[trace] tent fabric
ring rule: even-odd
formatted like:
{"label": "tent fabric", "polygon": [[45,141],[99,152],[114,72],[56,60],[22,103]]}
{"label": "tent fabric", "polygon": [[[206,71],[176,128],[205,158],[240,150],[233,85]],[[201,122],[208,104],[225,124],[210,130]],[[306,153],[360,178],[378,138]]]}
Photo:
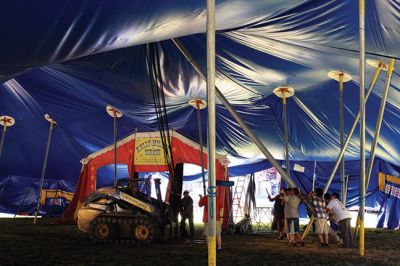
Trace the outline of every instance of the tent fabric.
{"label": "tent fabric", "polygon": [[[17,176],[8,176],[0,179],[0,212],[16,214],[25,214],[32,215],[35,210],[38,198],[40,187],[40,180],[33,178],[29,178]],[[62,200],[62,192],[69,192],[73,193],[75,191],[75,187],[73,183],[60,180],[45,180],[43,187],[44,190],[55,190],[60,192],[56,198]],[[48,214],[49,208],[45,205],[40,205],[39,212]],[[52,210],[52,214],[56,214],[55,208],[51,206]],[[61,207],[65,207],[69,203],[64,198],[65,204]],[[53,206],[57,204],[49,204]]]}
{"label": "tent fabric", "polygon": [[[78,216],[78,211],[86,197],[96,189],[96,184],[97,170],[102,167],[114,163],[114,151],[113,146],[109,146],[91,154],[82,160],[82,169],[73,199],[61,218],[61,222],[66,223],[75,223]],[[168,170],[167,164],[162,165],[155,163],[146,165],[140,164],[135,164],[134,157],[137,155],[135,143],[139,138],[160,138],[159,132],[137,132],[117,142],[117,163],[127,165],[129,177],[132,178],[135,172],[163,172]],[[200,149],[199,145],[176,132],[170,131],[171,138],[172,154],[175,164],[189,163],[194,164],[201,165]],[[227,172],[227,161],[222,155],[217,155],[216,160],[216,180],[224,180],[228,176]],[[203,152],[202,156],[206,167],[207,163],[207,153]],[[226,188],[218,187],[218,195],[221,195]],[[223,203],[222,206],[226,203],[225,197],[219,197],[219,200]]]}
{"label": "tent fabric", "polygon": [[377,228],[383,228],[398,229],[400,226],[400,204],[399,200],[400,196],[400,187],[398,184],[394,184],[389,182],[386,186],[383,195],[381,195],[382,199],[382,203],[381,207],[379,211],[379,217],[378,221]]}
{"label": "tent fabric", "polygon": [[[81,168],[80,159],[112,143],[113,137],[112,119],[105,113],[105,106],[110,103],[125,114],[118,122],[118,139],[126,137],[136,129],[141,132],[158,130],[149,81],[146,70],[146,43],[158,43],[170,128],[194,140],[198,139],[196,111],[187,103],[192,98],[206,98],[206,85],[172,42],[171,38],[178,38],[202,68],[206,70],[205,2],[200,0],[186,1],[72,1],[62,0],[37,3],[22,1],[1,1],[0,7],[4,14],[1,18],[0,72],[0,114],[12,115],[17,123],[8,129],[0,162],[0,177],[15,176],[39,179],[49,125],[43,117],[46,112],[56,120],[46,173],[46,180],[61,180],[76,184]],[[220,1],[216,3],[216,58],[217,86],[277,160],[284,159],[282,103],[272,92],[275,87],[285,85],[295,87],[295,96],[287,100],[289,131],[289,157],[293,161],[328,163],[334,162],[339,152],[339,91],[337,82],[327,77],[327,71],[342,70],[352,75],[353,80],[344,85],[344,107],[345,135],[349,131],[359,108],[358,38],[358,1],[334,0],[247,1],[243,0]],[[400,3],[396,0],[366,0],[366,40],[367,58],[388,62],[390,57],[398,58],[400,51],[400,35],[396,33],[400,26]],[[217,101],[217,152],[228,156],[232,166],[253,164],[265,159],[221,103]],[[400,144],[397,140],[400,129],[400,71],[394,70],[377,150],[377,158],[394,166],[400,166]],[[386,77],[383,71],[366,105],[366,149],[368,158]],[[345,155],[346,160],[354,161],[356,173],[359,156],[359,131],[357,127]],[[206,144],[207,112],[201,111],[203,136]],[[366,65],[366,87],[376,69]],[[110,168],[107,176],[113,176]]]}

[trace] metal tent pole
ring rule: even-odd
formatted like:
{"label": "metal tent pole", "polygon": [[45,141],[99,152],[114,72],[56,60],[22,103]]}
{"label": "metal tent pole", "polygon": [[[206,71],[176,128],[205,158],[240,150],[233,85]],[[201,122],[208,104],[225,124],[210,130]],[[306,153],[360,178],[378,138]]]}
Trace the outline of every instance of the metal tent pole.
{"label": "metal tent pole", "polygon": [[41,175],[39,189],[39,194],[36,207],[35,209],[34,220],[33,224],[36,225],[37,223],[37,218],[39,210],[41,197],[42,193],[43,183],[44,185],[45,172],[47,164],[48,157],[51,141],[52,133],[54,126],[57,123],[47,114],[46,113],[45,118],[45,119],[50,122],[50,126],[48,136],[45,153],[45,157],[44,157]]}
{"label": "metal tent pole", "polygon": [[360,215],[360,231],[359,248],[359,252],[360,256],[364,256],[364,241],[365,237],[364,224],[365,197],[365,132],[365,85],[364,87],[365,79],[365,0],[359,0],[359,32],[360,50],[359,65],[360,87],[360,205],[359,209]]}
{"label": "metal tent pole", "polygon": [[13,117],[8,116],[4,115],[5,116],[0,116],[0,125],[4,126],[3,127],[3,131],[0,144],[0,157],[1,159],[2,152],[4,145],[7,128],[13,126],[15,123],[15,121]]}
{"label": "metal tent pole", "polygon": [[292,97],[294,94],[294,89],[291,87],[278,87],[273,90],[273,92],[277,97],[282,98],[283,108],[284,130],[285,150],[285,162],[286,172],[289,177],[290,177],[290,173],[289,154],[289,149],[288,130],[287,109],[287,98]]}
{"label": "metal tent pole", "polygon": [[114,134],[114,187],[116,187],[117,181],[117,119],[116,114],[114,109],[113,114]]}
{"label": "metal tent pole", "polygon": [[117,182],[117,119],[121,117],[122,117],[123,113],[121,111],[110,105],[107,105],[106,107],[106,111],[113,119],[113,130],[114,134],[113,138],[114,150],[113,148],[114,156],[114,187],[116,186]]}
{"label": "metal tent pole", "polygon": [[7,123],[5,123],[3,127],[3,131],[0,144],[0,159],[1,157],[4,144],[5,137],[7,128]]}
{"label": "metal tent pole", "polygon": [[[373,142],[371,146],[370,157],[366,173],[366,182],[365,189],[367,192],[369,184],[372,168],[376,152],[376,148],[380,133],[381,126],[385,109],[387,97],[389,91],[392,74],[394,68],[394,64],[395,60],[391,59],[388,70],[387,76],[386,83],[382,96],[379,112],[377,120],[376,129],[375,129]],[[356,227],[355,225],[354,234],[354,235],[355,240],[358,234],[358,233],[360,222],[360,213],[359,211],[357,218]],[[383,63],[379,63],[380,65],[384,65]]]}
{"label": "metal tent pole", "polygon": [[[336,161],[333,169],[330,176],[324,189],[324,193],[326,193],[327,192],[334,177],[339,166],[340,162],[344,155],[346,149],[350,141],[358,123],[360,118],[360,113],[359,111],[354,121],[351,129],[344,144],[344,146],[341,150]],[[380,64],[379,64],[374,74],[369,87],[365,98],[365,102],[366,102],[373,89],[381,71],[384,65]],[[304,239],[306,238],[309,231],[311,227],[314,217],[311,217],[310,221],[302,237]],[[347,184],[346,186],[346,192],[347,190]]]}
{"label": "metal tent pole", "polygon": [[[340,114],[340,150],[343,150],[344,144],[344,103],[343,99],[344,91],[344,82],[349,82],[347,81],[353,80],[352,79],[351,75],[346,73],[342,71],[330,71],[327,76],[339,82],[339,96],[340,102],[339,106]],[[340,161],[340,165],[341,169],[340,171],[341,179],[341,188],[342,200],[345,205],[346,200],[346,196],[347,192],[345,186],[345,165],[344,156],[343,156]]]}
{"label": "metal tent pole", "polygon": [[[344,143],[344,112],[343,89],[343,74],[341,74],[339,79],[339,83],[340,105],[340,149],[343,149]],[[340,167],[341,169],[341,189],[342,201],[344,205],[346,205],[346,201],[347,195],[345,185],[345,165],[344,156],[343,156]]]}
{"label": "metal tent pole", "polygon": [[203,187],[203,196],[207,195],[206,188],[205,180],[204,165],[204,157],[203,146],[202,127],[200,110],[206,108],[207,104],[208,103],[204,100],[200,99],[193,99],[189,101],[189,104],[193,106],[196,110],[197,114],[197,120],[199,135],[200,154],[201,164],[201,168]]}
{"label": "metal tent pole", "polygon": [[373,142],[371,148],[369,162],[367,169],[366,176],[366,184],[365,189],[367,190],[369,185],[372,168],[376,152],[376,147],[379,139],[380,131],[386,104],[391,81],[391,79],[394,67],[395,60],[391,59],[389,64],[389,68],[387,74],[386,84],[382,97],[379,112],[378,118],[375,131],[374,136]]}
{"label": "metal tent pole", "polygon": [[208,192],[208,234],[207,238],[208,250],[208,265],[216,265],[216,218],[217,216],[216,212],[219,208],[216,208],[216,166],[215,162],[216,156],[216,114],[215,81],[215,0],[207,0],[207,68],[207,94],[208,116]]}
{"label": "metal tent pole", "polygon": [[289,152],[288,145],[289,147],[288,140],[288,127],[287,114],[287,110],[286,97],[284,94],[283,99],[283,104],[284,122],[284,131],[285,139],[285,162],[286,172],[288,176],[290,176],[290,172],[289,157]]}
{"label": "metal tent pole", "polygon": [[[333,179],[335,175],[342,158],[343,158],[346,149],[353,135],[358,123],[360,119],[360,113],[359,111],[355,119],[348,135],[344,144],[343,149],[341,149],[334,166],[330,176],[325,187],[324,192],[325,193],[327,192]],[[377,79],[381,71],[383,66],[380,65],[376,70],[372,79],[365,98],[365,102],[366,102],[374,87]]]}
{"label": "metal tent pole", "polygon": [[203,194],[205,197],[206,193],[205,176],[204,169],[204,165],[203,146],[203,139],[202,134],[201,121],[200,106],[199,102],[196,102],[197,108],[198,123],[199,135],[200,152],[201,164],[201,169],[203,184]]}
{"label": "metal tent pole", "polygon": [[[229,102],[225,97],[219,90],[217,87],[215,89],[216,95],[232,116],[235,120],[241,127],[248,136],[257,146],[265,156],[271,164],[279,173],[282,177],[291,187],[295,187],[296,185],[292,179],[288,176],[286,172],[281,166],[278,161],[276,161],[272,155],[264,145],[258,138],[251,130]],[[174,38],[172,40],[189,62],[203,79],[205,78],[204,72],[192,56],[188,52],[186,49],[178,39]]]}
{"label": "metal tent pole", "polygon": [[314,161],[314,168],[312,182],[312,191],[315,191],[315,183],[316,179],[315,181],[316,177],[316,161]]}

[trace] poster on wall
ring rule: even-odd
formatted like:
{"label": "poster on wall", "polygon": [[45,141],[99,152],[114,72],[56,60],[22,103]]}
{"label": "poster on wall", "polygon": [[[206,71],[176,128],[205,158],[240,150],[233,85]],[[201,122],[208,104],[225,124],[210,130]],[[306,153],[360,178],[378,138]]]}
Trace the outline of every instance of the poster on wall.
{"label": "poster on wall", "polygon": [[166,165],[166,163],[161,137],[144,137],[142,138],[136,138],[135,142],[135,146],[134,165]]}
{"label": "poster on wall", "polygon": [[279,194],[281,177],[279,173],[277,172],[275,168],[271,168],[255,173],[256,189],[256,195],[257,207],[273,207],[273,202],[268,201],[268,195],[269,193],[272,197]]}

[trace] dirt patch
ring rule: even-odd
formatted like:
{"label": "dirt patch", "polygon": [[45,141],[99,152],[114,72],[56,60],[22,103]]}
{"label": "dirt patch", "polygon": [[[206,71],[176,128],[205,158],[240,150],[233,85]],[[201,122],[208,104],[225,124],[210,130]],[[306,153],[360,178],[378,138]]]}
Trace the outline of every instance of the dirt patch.
{"label": "dirt patch", "polygon": [[[0,265],[17,264],[96,265],[207,265],[207,250],[204,241],[197,241],[193,243],[167,243],[138,247],[120,244],[108,244],[98,245],[93,243],[73,225],[60,225],[44,224],[44,220],[37,226],[31,225],[32,220],[21,220],[1,219],[0,224]],[[399,231],[371,230],[366,233],[366,255],[362,259],[358,255],[358,249],[347,250],[339,248],[334,245],[323,249],[318,247],[315,235],[311,235],[307,240],[305,247],[294,247],[288,246],[286,241],[277,241],[274,234],[235,236],[223,235],[223,251],[218,253],[217,258],[218,265],[400,265],[397,258],[400,245],[400,235]],[[201,231],[197,228],[196,233],[199,239]]]}

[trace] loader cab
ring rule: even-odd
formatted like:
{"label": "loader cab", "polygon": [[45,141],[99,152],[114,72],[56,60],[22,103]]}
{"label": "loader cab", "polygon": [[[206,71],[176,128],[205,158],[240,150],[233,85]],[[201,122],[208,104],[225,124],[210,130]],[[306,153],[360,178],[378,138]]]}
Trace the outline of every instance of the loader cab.
{"label": "loader cab", "polygon": [[116,185],[116,189],[129,195],[141,198],[148,198],[151,196],[148,196],[140,191],[140,187],[147,185],[148,184],[145,183],[149,181],[145,179],[138,179],[140,178],[135,179],[123,178],[125,179],[120,179],[118,180]]}

